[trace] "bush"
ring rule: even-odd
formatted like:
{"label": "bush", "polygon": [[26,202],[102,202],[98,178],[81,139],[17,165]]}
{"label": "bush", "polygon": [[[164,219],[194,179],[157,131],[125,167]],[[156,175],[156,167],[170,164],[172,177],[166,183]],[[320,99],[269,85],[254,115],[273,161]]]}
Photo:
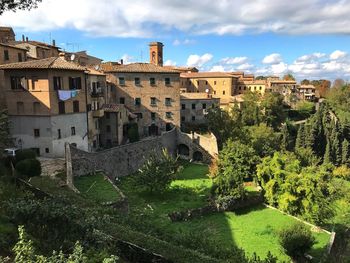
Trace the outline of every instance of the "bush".
{"label": "bush", "polygon": [[15,159],[16,163],[17,163],[23,160],[30,159],[36,159],[36,154],[33,150],[29,149],[22,149],[24,150],[20,150],[16,152],[16,157]]}
{"label": "bush", "polygon": [[302,258],[306,252],[315,244],[315,239],[312,235],[310,228],[301,223],[296,223],[291,226],[283,229],[279,233],[279,242],[285,253],[293,259]]}
{"label": "bush", "polygon": [[127,136],[131,143],[139,141],[138,125],[135,123],[133,123],[129,125],[127,133]]}
{"label": "bush", "polygon": [[41,162],[36,159],[24,159],[26,160],[22,160],[17,163],[15,168],[18,176],[24,179],[36,176],[40,176],[41,174]]}

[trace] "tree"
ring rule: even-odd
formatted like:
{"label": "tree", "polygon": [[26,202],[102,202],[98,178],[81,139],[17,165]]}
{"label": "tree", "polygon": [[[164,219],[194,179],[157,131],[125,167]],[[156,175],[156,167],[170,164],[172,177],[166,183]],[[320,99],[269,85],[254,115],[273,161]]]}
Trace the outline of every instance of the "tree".
{"label": "tree", "polygon": [[282,94],[276,93],[265,93],[262,99],[261,103],[261,107],[264,113],[263,115],[263,119],[269,127],[270,126],[274,128],[274,129],[278,128],[281,124],[281,123],[285,121],[286,117],[286,116],[283,105],[284,105],[283,98]]}
{"label": "tree", "polygon": [[309,85],[310,84],[310,80],[306,79],[304,79],[301,81],[301,85]]}
{"label": "tree", "polygon": [[350,156],[349,151],[349,143],[347,139],[344,139],[342,143],[342,164],[347,165],[349,165],[350,163],[350,159],[349,161]]}
{"label": "tree", "polygon": [[0,3],[0,15],[1,15],[6,11],[26,10],[29,10],[33,8],[36,8],[38,3],[42,2],[42,0],[2,0]]}
{"label": "tree", "polygon": [[305,146],[305,129],[303,124],[302,123],[299,127],[297,134],[295,145],[295,149],[297,149],[301,148]]}
{"label": "tree", "polygon": [[242,121],[243,125],[251,126],[254,125],[259,125],[259,124],[261,120],[261,111],[259,105],[259,101],[261,100],[261,96],[259,93],[255,92],[249,92],[251,91],[244,93],[243,97],[244,101],[241,107],[242,117]]}
{"label": "tree", "polygon": [[334,80],[332,88],[340,88],[344,86],[345,85],[345,81],[342,79],[338,79],[340,78]]}
{"label": "tree", "polygon": [[290,73],[288,73],[283,76],[283,80],[291,81],[295,81],[295,77]]}
{"label": "tree", "polygon": [[135,178],[135,184],[143,188],[152,193],[157,192],[163,192],[170,186],[171,182],[175,179],[175,175],[178,170],[177,159],[171,156],[166,149],[163,149],[161,156],[157,156],[154,154],[150,156],[150,157],[139,170]]}
{"label": "tree", "polygon": [[7,111],[5,110],[0,110],[0,150],[2,154],[3,150],[3,149],[10,145],[12,141],[10,134],[10,123],[8,119]]}
{"label": "tree", "polygon": [[212,191],[216,194],[220,196],[228,196],[232,197],[236,199],[241,199],[245,197],[245,190],[243,184],[245,179],[253,178],[256,170],[256,165],[259,159],[256,155],[254,149],[249,146],[233,140],[228,140],[221,152],[219,153],[219,157],[217,165],[217,173],[214,179]]}
{"label": "tree", "polygon": [[289,256],[294,260],[296,260],[303,257],[306,252],[311,249],[311,248],[315,243],[315,239],[312,234],[310,228],[301,223],[296,223],[291,226],[284,228],[280,231],[278,235],[279,239],[279,242],[285,253]]}
{"label": "tree", "polygon": [[274,132],[272,128],[267,126],[266,124],[261,124],[258,126],[253,126],[249,128],[250,134],[250,143],[253,148],[257,154],[261,157],[265,157],[266,156],[271,155],[280,148],[280,137],[275,133]]}

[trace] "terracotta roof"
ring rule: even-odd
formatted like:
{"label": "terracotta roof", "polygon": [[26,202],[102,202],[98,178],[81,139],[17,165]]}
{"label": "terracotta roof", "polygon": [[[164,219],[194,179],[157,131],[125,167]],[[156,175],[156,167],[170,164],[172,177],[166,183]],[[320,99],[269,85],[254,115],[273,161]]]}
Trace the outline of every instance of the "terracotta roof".
{"label": "terracotta roof", "polygon": [[31,41],[26,42],[28,43],[42,47],[47,48],[54,48],[59,49],[59,47],[55,46],[42,42],[30,40]]}
{"label": "terracotta roof", "polygon": [[106,76],[106,74],[104,74],[101,72],[97,70],[90,68],[86,68],[86,70],[87,70],[89,75],[99,75]]}
{"label": "terracotta roof", "polygon": [[22,50],[27,51],[27,49],[23,48],[8,44],[0,43],[1,46],[5,46],[6,47],[18,49]]}
{"label": "terracotta roof", "polygon": [[223,78],[221,77],[230,78],[236,78],[238,77],[231,75],[233,74],[222,72],[198,72],[196,73],[181,73],[180,77],[181,76],[183,78]]}
{"label": "terracotta roof", "polygon": [[189,71],[192,72],[198,72],[198,69],[196,67],[192,67],[178,66],[162,66],[165,68],[176,70],[181,71],[179,72],[183,72],[185,73]]}
{"label": "terracotta roof", "polygon": [[301,89],[300,88],[306,89],[304,88],[311,89],[316,89],[314,85],[301,85],[297,88]]}
{"label": "terracotta roof", "polygon": [[256,80],[250,81],[252,80],[247,81],[240,79],[238,82],[239,85],[266,85],[267,83],[267,81],[263,80]]}
{"label": "terracotta roof", "polygon": [[191,100],[198,99],[203,100],[220,99],[218,98],[213,98],[210,94],[204,93],[191,93],[187,92],[185,93],[181,93],[180,96],[181,100]]}
{"label": "terracotta roof", "polygon": [[125,73],[175,73],[179,74],[180,72],[176,70],[166,68],[149,63],[132,63],[130,64],[102,64],[101,67],[103,71],[112,73],[116,72]]}
{"label": "terracotta roof", "polygon": [[7,70],[14,69],[54,69],[71,70],[84,71],[87,69],[85,68],[77,65],[71,62],[66,61],[63,59],[59,57],[50,57],[52,58],[48,58],[39,60],[28,61],[26,62],[12,63],[1,65],[0,64],[0,69],[4,70],[9,69]]}

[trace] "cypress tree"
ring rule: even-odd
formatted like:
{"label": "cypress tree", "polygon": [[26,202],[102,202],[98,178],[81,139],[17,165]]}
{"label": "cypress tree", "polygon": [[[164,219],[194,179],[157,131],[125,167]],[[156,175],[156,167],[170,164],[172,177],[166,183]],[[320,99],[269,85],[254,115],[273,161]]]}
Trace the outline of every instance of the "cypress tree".
{"label": "cypress tree", "polygon": [[337,123],[333,121],[331,123],[331,131],[330,140],[331,154],[333,162],[333,164],[337,166],[341,164],[342,160],[341,144],[340,139],[339,127]]}
{"label": "cypress tree", "polygon": [[344,139],[342,143],[342,164],[347,165],[349,165],[350,161],[349,163],[349,144],[348,140]]}
{"label": "cypress tree", "polygon": [[331,157],[331,148],[329,140],[327,140],[327,141],[324,157],[324,161],[325,165],[326,163],[330,163],[332,162]]}
{"label": "cypress tree", "polygon": [[281,148],[284,152],[285,151],[289,150],[290,144],[290,137],[288,129],[287,124],[283,124],[285,125],[282,125],[281,131],[282,135],[281,142]]}
{"label": "cypress tree", "polygon": [[296,139],[295,149],[303,148],[305,145],[305,132],[304,125],[301,124],[298,130],[297,136]]}

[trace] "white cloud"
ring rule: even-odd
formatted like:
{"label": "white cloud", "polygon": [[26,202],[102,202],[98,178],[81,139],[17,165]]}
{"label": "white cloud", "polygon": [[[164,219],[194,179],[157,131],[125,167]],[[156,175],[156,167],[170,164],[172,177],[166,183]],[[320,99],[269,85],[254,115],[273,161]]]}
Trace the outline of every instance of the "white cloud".
{"label": "white cloud", "polygon": [[213,55],[209,53],[206,53],[201,56],[197,55],[190,55],[187,60],[187,66],[199,67],[199,68],[203,66],[205,64],[212,60],[213,56]]}
{"label": "white cloud", "polygon": [[249,57],[235,57],[229,58],[231,57],[227,57],[223,59],[220,62],[223,64],[229,64],[227,65],[236,64],[242,64],[247,62],[248,58]]}
{"label": "white cloud", "polygon": [[216,65],[214,66],[208,71],[213,72],[224,72],[225,70],[225,68],[221,65]]}
{"label": "white cloud", "polygon": [[176,39],[173,41],[173,45],[175,46],[184,45],[192,45],[196,43],[196,41],[192,39],[186,39],[182,40]]}
{"label": "white cloud", "polygon": [[164,64],[166,66],[176,66],[177,63],[174,61],[170,60],[166,60]]}
{"label": "white cloud", "polygon": [[335,60],[337,60],[345,57],[346,55],[347,57],[347,53],[343,51],[337,50],[333,52],[330,55],[330,59]]}
{"label": "white cloud", "polygon": [[134,59],[134,57],[127,54],[124,54],[121,59],[123,60],[123,64],[129,64],[135,62]]}
{"label": "white cloud", "polygon": [[[182,0],[120,0],[116,1],[110,0],[59,0],[46,0],[39,4],[39,8],[29,11],[5,12],[0,18],[0,24],[9,25],[28,31],[52,30],[65,28],[76,29],[93,36],[140,37],[158,36],[160,32],[171,32],[175,30],[197,34],[216,34],[220,35],[229,34],[261,33],[270,32],[284,34],[350,34],[350,28],[350,0],[308,0],[298,1],[276,0],[262,0],[250,1],[242,0],[230,1],[188,0],[185,5]],[[318,10],[312,13],[308,10]]]}
{"label": "white cloud", "polygon": [[245,63],[243,64],[242,64],[236,67],[236,70],[250,70],[254,68],[254,65],[253,64]]}
{"label": "white cloud", "polygon": [[275,53],[265,56],[263,60],[262,61],[263,64],[280,64],[278,63],[282,62],[282,58],[280,54],[276,53]]}

